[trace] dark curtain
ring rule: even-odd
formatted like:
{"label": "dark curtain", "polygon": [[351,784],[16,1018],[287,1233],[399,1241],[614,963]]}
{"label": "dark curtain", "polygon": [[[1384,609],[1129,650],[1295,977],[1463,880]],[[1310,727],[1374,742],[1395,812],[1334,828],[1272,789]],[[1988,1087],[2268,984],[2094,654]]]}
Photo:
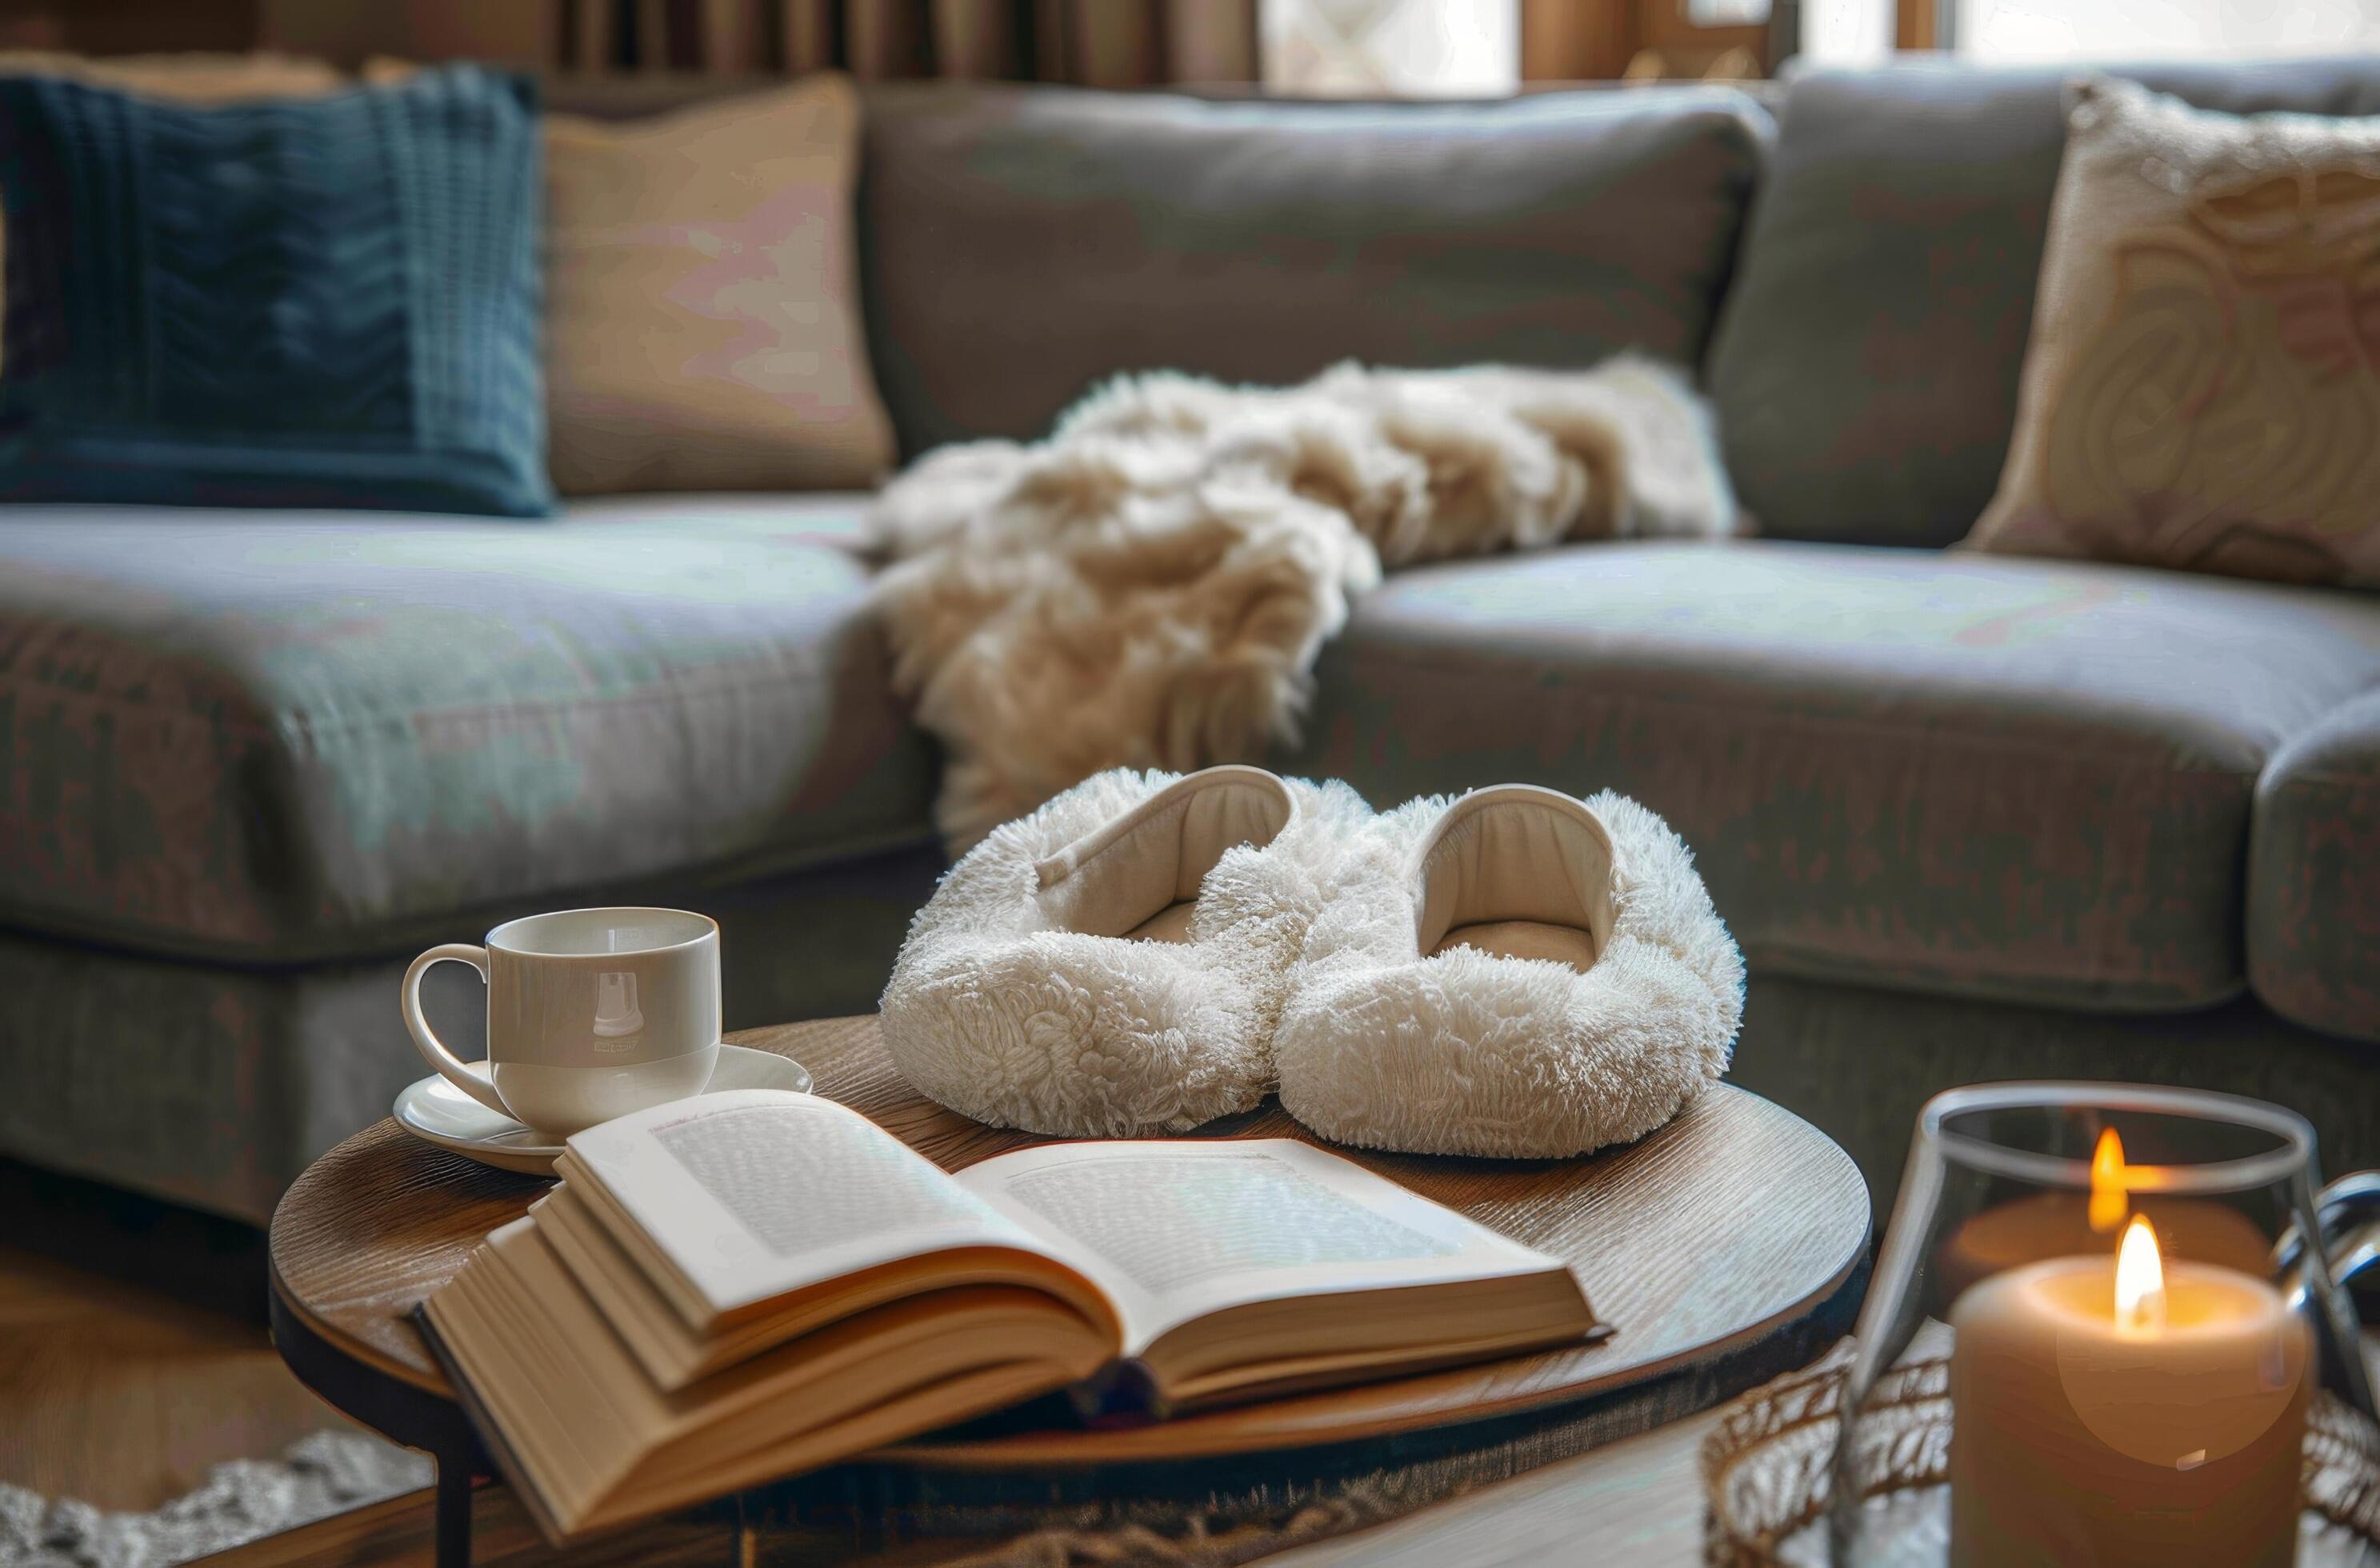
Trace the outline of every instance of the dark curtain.
{"label": "dark curtain", "polygon": [[1033,79],[1112,88],[1172,83],[1245,83],[1257,79],[1257,0],[559,0],[558,65],[585,71],[686,70],[727,74],[783,73],[838,67],[862,79]]}

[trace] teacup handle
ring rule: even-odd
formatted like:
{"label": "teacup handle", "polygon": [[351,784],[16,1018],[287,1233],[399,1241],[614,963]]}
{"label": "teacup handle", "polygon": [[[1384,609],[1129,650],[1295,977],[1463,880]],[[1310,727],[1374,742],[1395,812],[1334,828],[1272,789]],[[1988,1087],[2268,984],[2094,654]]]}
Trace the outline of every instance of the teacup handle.
{"label": "teacup handle", "polygon": [[486,949],[474,944],[450,943],[431,948],[414,960],[408,967],[401,985],[401,1009],[406,1025],[423,1059],[438,1073],[480,1104],[507,1118],[518,1119],[504,1104],[490,1081],[472,1073],[432,1031],[421,1008],[419,991],[422,977],[436,964],[448,961],[466,963],[477,969],[484,984],[489,975]]}

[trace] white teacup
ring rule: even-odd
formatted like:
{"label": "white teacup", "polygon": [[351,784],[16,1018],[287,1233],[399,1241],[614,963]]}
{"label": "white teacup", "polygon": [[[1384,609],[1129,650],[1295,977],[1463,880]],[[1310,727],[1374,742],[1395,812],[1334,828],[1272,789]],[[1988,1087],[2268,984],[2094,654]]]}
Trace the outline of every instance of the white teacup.
{"label": "white teacup", "polygon": [[[481,946],[455,942],[432,948],[412,962],[401,985],[404,1020],[424,1059],[459,1089],[491,1109],[552,1135],[565,1136],[632,1111],[702,1091],[718,1057],[722,1021],[719,927],[708,916],[663,908],[610,906],[529,916],[495,927]],[[488,1060],[483,1074],[457,1059],[431,1028],[420,1009],[419,988],[426,970],[442,960],[468,963],[486,981]]]}

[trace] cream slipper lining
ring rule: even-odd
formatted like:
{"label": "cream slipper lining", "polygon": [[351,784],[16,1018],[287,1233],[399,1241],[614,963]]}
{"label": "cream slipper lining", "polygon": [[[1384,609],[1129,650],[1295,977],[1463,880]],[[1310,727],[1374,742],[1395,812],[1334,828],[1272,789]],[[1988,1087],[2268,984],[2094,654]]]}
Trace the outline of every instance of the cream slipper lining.
{"label": "cream slipper lining", "polygon": [[1184,776],[1125,813],[1037,863],[1038,902],[1050,929],[1099,936],[1187,942],[1192,906],[1207,875],[1230,848],[1244,844],[1259,848],[1270,844],[1296,819],[1296,802],[1282,780],[1260,768],[1227,764]]}
{"label": "cream slipper lining", "polygon": [[1418,800],[1379,818],[1353,854],[1345,882],[1310,929],[1274,1041],[1282,1103],[1309,1127],[1339,1142],[1411,1151],[1518,1157],[1566,1157],[1652,1131],[1725,1070],[1742,1015],[1742,964],[1681,842],[1653,812],[1609,792],[1584,803],[1526,786],[1503,786],[1451,805],[1441,797]]}
{"label": "cream slipper lining", "polygon": [[1612,896],[1615,853],[1601,820],[1574,798],[1536,785],[1511,784],[1473,792],[1442,813],[1416,850],[1418,893],[1416,953],[1434,955],[1458,944],[1500,956],[1548,959],[1585,971],[1610,940],[1615,916]]}
{"label": "cream slipper lining", "polygon": [[919,1091],[975,1119],[1048,1134],[1111,1136],[1182,1130],[1256,1105],[1273,1082],[1272,1041],[1291,966],[1322,900],[1324,875],[1371,813],[1347,786],[1280,780],[1257,768],[1225,767],[1185,777],[1121,769],[1086,781],[1029,815],[997,829],[958,863],[914,921],[880,1008],[893,1061]]}

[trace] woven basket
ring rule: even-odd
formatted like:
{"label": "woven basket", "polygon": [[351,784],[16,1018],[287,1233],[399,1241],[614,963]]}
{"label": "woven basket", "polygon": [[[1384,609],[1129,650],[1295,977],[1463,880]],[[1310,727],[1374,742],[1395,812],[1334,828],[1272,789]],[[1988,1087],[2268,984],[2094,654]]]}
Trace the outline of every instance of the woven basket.
{"label": "woven basket", "polygon": [[[1852,1342],[1845,1338],[1816,1364],[1757,1389],[1726,1407],[1700,1453],[1706,1502],[1706,1562],[1713,1568],[1752,1568],[1773,1564],[1816,1568],[1828,1562],[1826,1523],[1842,1380],[1852,1358]],[[1948,1515],[1947,1465],[1952,1417],[1942,1335],[1921,1335],[1911,1353],[1877,1383],[1860,1429],[1864,1474],[1878,1477],[1863,1495],[1896,1562],[1939,1564],[1946,1557]],[[2380,1568],[2380,1428],[2326,1392],[2311,1405],[2301,1478],[2304,1515],[2298,1568]]]}

